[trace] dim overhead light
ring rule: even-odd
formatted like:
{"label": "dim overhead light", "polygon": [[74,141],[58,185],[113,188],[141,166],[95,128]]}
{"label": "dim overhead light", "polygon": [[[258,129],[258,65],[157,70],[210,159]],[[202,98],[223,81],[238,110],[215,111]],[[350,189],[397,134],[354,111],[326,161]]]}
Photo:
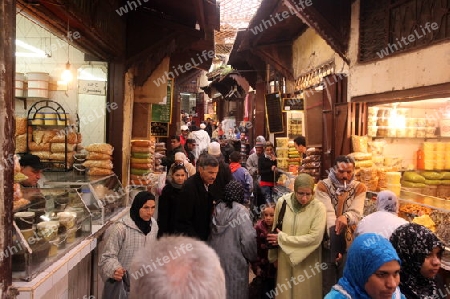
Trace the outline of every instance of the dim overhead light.
{"label": "dim overhead light", "polygon": [[62,81],[67,82],[67,83],[72,81],[73,77],[73,75],[70,69],[70,65],[69,60],[66,64],[66,68],[65,69],[62,73],[61,76]]}

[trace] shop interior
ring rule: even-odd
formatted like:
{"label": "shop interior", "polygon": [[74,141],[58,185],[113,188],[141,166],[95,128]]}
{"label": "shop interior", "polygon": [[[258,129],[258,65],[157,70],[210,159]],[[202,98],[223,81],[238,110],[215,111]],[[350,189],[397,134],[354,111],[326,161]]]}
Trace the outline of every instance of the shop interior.
{"label": "shop interior", "polygon": [[[450,99],[446,98],[436,98],[426,100],[406,102],[397,102],[372,106],[368,108],[368,135],[373,141],[384,142],[382,155],[386,157],[402,159],[401,169],[416,169],[416,152],[424,142],[445,142],[450,141],[450,128],[448,125],[450,122]],[[429,166],[430,170],[443,170],[446,165]]]}
{"label": "shop interior", "polygon": [[[83,37],[77,32],[72,32],[68,23],[67,36],[55,36],[40,25],[18,13],[16,20],[17,31],[16,36],[16,88],[16,116],[26,117],[31,106],[38,101],[49,99],[60,104],[68,115],[68,125],[78,127],[83,137],[82,146],[97,142],[105,142],[106,138],[105,133],[106,118],[105,113],[107,107],[106,98],[107,63],[99,61],[87,61],[85,54],[71,44],[74,39]],[[36,74],[40,76],[48,74],[47,78],[39,77],[31,85],[28,81],[27,74]],[[88,85],[94,85],[98,86],[95,90],[91,88],[81,88]]]}

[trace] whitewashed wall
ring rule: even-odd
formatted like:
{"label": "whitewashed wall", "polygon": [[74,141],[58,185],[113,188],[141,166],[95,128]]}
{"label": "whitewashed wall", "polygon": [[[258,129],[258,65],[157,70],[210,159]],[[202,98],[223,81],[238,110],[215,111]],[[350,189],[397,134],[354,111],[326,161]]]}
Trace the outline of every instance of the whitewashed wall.
{"label": "whitewashed wall", "polygon": [[422,49],[402,54],[393,53],[386,58],[373,62],[361,64],[357,62],[358,47],[359,39],[359,22],[360,0],[356,0],[352,8],[351,33],[349,52],[349,56],[351,61],[348,94],[350,99],[353,97],[368,94],[380,93],[390,91],[408,89],[416,87],[426,86],[449,82],[450,78],[449,65],[450,67],[450,42],[445,42]]}
{"label": "whitewashed wall", "polygon": [[[42,72],[49,73],[52,87],[56,87],[57,81],[60,80],[61,74],[65,68],[68,58],[68,44],[60,37],[55,36],[39,25],[19,14],[18,13],[16,23],[16,39],[27,43],[47,53],[47,57],[40,58],[32,57],[16,57],[16,72],[24,73],[33,72]],[[83,146],[95,142],[104,142],[105,138],[105,120],[104,116],[106,97],[78,95],[78,69],[88,63],[84,61],[84,53],[70,45],[69,52],[69,59],[74,77],[72,81],[65,90],[49,91],[49,98],[59,103],[70,115],[74,123],[76,112],[81,117],[86,116],[86,113],[95,113],[95,121],[82,126],[81,131],[83,138]],[[16,100],[15,107],[16,115],[22,116],[26,116],[28,109],[39,100],[33,99],[27,99],[27,109],[24,109],[22,101]],[[102,80],[106,81],[106,63],[96,63],[97,70],[92,71],[92,74]],[[17,46],[16,52],[25,52],[30,53],[30,51],[21,47]],[[102,67],[105,71],[99,71]]]}

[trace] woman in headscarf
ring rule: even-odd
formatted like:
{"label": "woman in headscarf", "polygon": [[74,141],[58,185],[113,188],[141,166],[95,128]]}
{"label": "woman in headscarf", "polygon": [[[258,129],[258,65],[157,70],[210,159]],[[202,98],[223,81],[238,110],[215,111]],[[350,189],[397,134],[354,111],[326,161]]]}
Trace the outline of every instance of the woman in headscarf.
{"label": "woman in headscarf", "polygon": [[224,197],[216,206],[214,212],[212,222],[212,230],[209,244],[217,253],[225,273],[226,281],[227,299],[239,299],[248,297],[249,269],[249,262],[255,261],[257,257],[257,252],[256,233],[248,210],[242,204],[244,197],[244,190],[242,186],[239,182],[232,180],[225,186]]}
{"label": "woman in headscarf", "polygon": [[400,259],[390,242],[382,236],[374,233],[367,233],[355,238],[349,249],[347,259],[345,264],[343,276],[325,297],[325,299],[377,299],[381,298],[390,299],[395,299],[405,298],[400,292],[398,288],[400,280]]}
{"label": "woman in headscarf", "polygon": [[130,267],[132,259],[138,250],[148,245],[153,240],[155,240],[158,232],[158,225],[154,218],[152,217],[155,211],[155,198],[153,194],[146,191],[142,191],[136,195],[131,206],[129,214],[119,220],[108,229],[106,236],[105,246],[98,265],[99,266],[101,275],[104,281],[111,279],[120,281],[125,273]]}
{"label": "woman in headscarf", "polygon": [[168,174],[171,174],[171,178],[163,189],[160,197],[159,197],[157,222],[159,227],[158,234],[158,238],[164,235],[170,235],[175,233],[175,225],[176,209],[178,205],[179,195],[182,187],[184,183],[188,178],[188,174],[186,168],[181,164],[173,164]]}
{"label": "woman in headscarf", "polygon": [[366,216],[359,222],[355,232],[355,236],[365,233],[369,233],[370,232],[379,234],[388,239],[389,239],[393,231],[400,226],[409,223],[404,219],[397,216],[399,208],[399,205],[397,197],[393,191],[385,190],[378,193],[377,197],[376,204],[377,211]]}
{"label": "woman in headscarf", "polygon": [[[278,199],[276,206],[274,224],[273,228],[274,232],[267,235],[268,244],[274,246],[278,245],[278,249],[269,249],[269,262],[277,262],[277,285],[270,298],[278,292],[277,299],[298,298],[318,299],[322,297],[322,268],[320,247],[326,224],[326,210],[324,205],[313,196],[314,180],[310,175],[302,173],[295,179],[293,192],[285,195]],[[285,211],[281,228],[277,228],[281,217],[280,212],[285,204]]]}
{"label": "woman in headscarf", "polygon": [[428,229],[418,224],[412,223],[408,223],[397,228],[393,233],[390,239],[393,246],[396,250],[402,262],[400,288],[403,294],[409,299],[436,298],[440,298],[440,291],[437,286],[435,278],[440,268],[441,262],[441,258],[444,248],[444,244]]}
{"label": "woman in headscarf", "polygon": [[188,176],[189,177],[195,175],[196,171],[195,165],[194,167],[192,163],[190,163],[185,154],[181,152],[177,152],[175,155],[175,161],[171,166],[167,175],[167,179],[170,181],[172,179],[172,175],[173,175],[171,171],[173,166],[178,165],[184,166],[185,170],[186,169]]}

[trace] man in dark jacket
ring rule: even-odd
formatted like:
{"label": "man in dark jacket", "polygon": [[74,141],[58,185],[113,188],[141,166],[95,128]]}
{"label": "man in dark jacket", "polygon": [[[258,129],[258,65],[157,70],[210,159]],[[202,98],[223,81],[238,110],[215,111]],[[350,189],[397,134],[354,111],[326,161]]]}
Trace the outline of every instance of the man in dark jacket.
{"label": "man in dark jacket", "polygon": [[225,163],[225,162],[220,149],[220,144],[217,142],[211,142],[208,146],[208,154],[215,157],[219,163],[219,172],[215,181],[210,190],[213,195],[218,202],[223,199],[225,187],[233,177],[230,169],[229,164]]}
{"label": "man in dark jacket", "polygon": [[180,200],[176,215],[175,232],[197,238],[203,241],[207,241],[209,237],[213,207],[213,203],[215,199],[210,189],[211,185],[215,182],[219,169],[219,163],[215,157],[205,154],[197,160],[198,169],[197,173],[188,179],[183,186],[179,196]]}
{"label": "man in dark jacket", "polygon": [[192,165],[196,166],[196,161],[194,151],[195,153],[195,148],[197,145],[195,139],[186,139],[186,143],[184,146],[184,150],[185,148],[186,155]]}
{"label": "man in dark jacket", "polygon": [[167,172],[168,172],[171,166],[175,161],[175,155],[178,151],[179,152],[185,153],[184,150],[183,146],[181,144],[179,135],[173,135],[175,136],[171,136],[171,150],[167,155],[166,157],[162,159],[161,165],[166,166],[167,168]]}

